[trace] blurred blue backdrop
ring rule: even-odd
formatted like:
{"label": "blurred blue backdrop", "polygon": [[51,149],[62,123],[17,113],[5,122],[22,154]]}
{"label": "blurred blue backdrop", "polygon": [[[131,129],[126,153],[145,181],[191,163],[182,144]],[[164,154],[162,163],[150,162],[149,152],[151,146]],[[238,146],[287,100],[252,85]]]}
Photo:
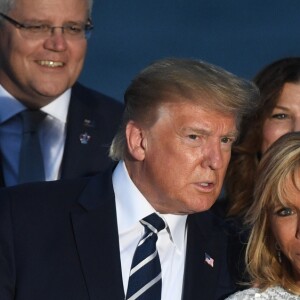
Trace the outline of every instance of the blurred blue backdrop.
{"label": "blurred blue backdrop", "polygon": [[95,28],[89,43],[85,66],[80,78],[81,82],[93,88],[122,101],[124,91],[134,76],[143,68],[156,59],[167,57],[185,57],[201,59],[218,65],[244,78],[251,79],[257,71],[270,62],[283,57],[300,55],[300,0],[162,0],[144,1],[140,0],[94,0],[93,17]]}

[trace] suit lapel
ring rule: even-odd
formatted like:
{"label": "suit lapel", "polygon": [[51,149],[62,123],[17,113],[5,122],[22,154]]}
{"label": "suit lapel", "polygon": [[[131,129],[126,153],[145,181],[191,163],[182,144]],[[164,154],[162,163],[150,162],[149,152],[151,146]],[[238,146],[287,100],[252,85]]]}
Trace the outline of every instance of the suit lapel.
{"label": "suit lapel", "polygon": [[91,300],[108,299],[124,299],[120,257],[114,195],[111,180],[111,174],[104,174],[94,177],[83,192],[79,200],[79,206],[75,207],[71,215],[74,233],[79,256],[89,295]]}
{"label": "suit lapel", "polygon": [[95,138],[97,138],[98,134],[96,134],[96,126],[93,113],[93,105],[89,105],[86,97],[78,86],[74,86],[72,90],[70,105],[68,112],[67,127],[67,133],[63,158],[61,172],[61,178],[69,178],[80,177],[89,171],[93,174],[94,166],[93,167],[94,160],[94,146],[96,143]]}
{"label": "suit lapel", "polygon": [[97,98],[90,90],[83,87],[77,83],[72,89],[71,99],[68,112],[67,127],[67,133],[61,171],[61,178],[75,178],[94,174],[101,170],[105,170],[112,161],[108,158],[108,152],[111,140],[113,136],[117,122],[116,120],[108,121],[105,115],[109,109],[113,109],[107,105],[108,100],[100,99],[98,94]]}
{"label": "suit lapel", "polygon": [[[228,274],[226,255],[226,237],[224,233],[213,215],[209,211],[198,214],[188,216],[188,229],[187,248],[185,270],[183,292],[182,300],[197,299],[221,299],[220,296],[227,294],[233,290],[232,282]],[[206,261],[206,254],[212,259],[211,264]]]}

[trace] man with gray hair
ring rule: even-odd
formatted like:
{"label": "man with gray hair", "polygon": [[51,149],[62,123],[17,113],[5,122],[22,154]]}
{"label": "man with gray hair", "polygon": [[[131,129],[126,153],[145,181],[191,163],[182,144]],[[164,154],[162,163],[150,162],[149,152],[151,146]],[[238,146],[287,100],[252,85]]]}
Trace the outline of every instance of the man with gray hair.
{"label": "man with gray hair", "polygon": [[237,137],[240,120],[256,108],[258,101],[258,92],[255,86],[220,68],[204,62],[188,59],[165,59],[154,63],[144,70],[132,81],[125,94],[125,110],[122,124],[111,145],[110,156],[119,161],[116,167],[93,177],[74,180],[32,184],[0,191],[0,300],[100,299],[126,299],[181,300],[200,299],[219,300],[236,290],[229,271],[228,260],[229,239],[224,232],[223,223],[209,210],[219,195],[230,156],[232,145]]}
{"label": "man with gray hair", "polygon": [[87,40],[93,29],[91,18],[93,0],[0,0],[0,157],[0,186],[10,186],[31,181],[48,181],[63,178],[73,178],[89,175],[106,168],[110,161],[108,157],[108,148],[120,122],[123,106],[120,102],[83,86],[76,82],[83,67],[87,46]]}

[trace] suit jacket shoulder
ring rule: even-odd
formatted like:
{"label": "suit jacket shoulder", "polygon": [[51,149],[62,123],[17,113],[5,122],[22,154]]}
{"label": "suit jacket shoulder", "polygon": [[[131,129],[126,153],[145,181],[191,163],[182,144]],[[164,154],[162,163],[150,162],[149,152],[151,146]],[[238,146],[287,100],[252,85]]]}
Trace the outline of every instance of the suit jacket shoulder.
{"label": "suit jacket shoulder", "polygon": [[113,192],[111,178],[109,171],[90,178],[86,178],[29,184],[0,190],[0,300],[54,300],[64,300],[68,299],[79,300],[124,299],[124,295],[119,250],[117,225]]}

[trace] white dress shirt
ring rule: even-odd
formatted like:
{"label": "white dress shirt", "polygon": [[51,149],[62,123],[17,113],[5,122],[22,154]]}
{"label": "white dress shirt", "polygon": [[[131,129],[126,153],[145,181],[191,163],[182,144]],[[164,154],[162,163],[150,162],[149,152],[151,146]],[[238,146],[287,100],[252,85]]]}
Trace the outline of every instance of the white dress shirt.
{"label": "white dress shirt", "polygon": [[[63,154],[66,135],[66,125],[69,103],[70,101],[71,91],[70,89],[49,104],[41,108],[41,111],[45,112],[47,116],[40,126],[39,135],[44,161],[46,181],[55,180],[60,177],[60,170]],[[0,147],[5,184],[7,186],[11,186],[17,184],[19,160],[19,154],[21,145],[22,133],[22,123],[20,117],[13,117],[27,108],[11,95],[0,85]]]}
{"label": "white dress shirt", "polygon": [[[144,228],[139,221],[155,211],[154,209],[136,187],[129,176],[124,162],[120,161],[113,174],[113,184],[116,200],[116,206],[119,237],[121,260],[123,282],[125,294],[127,290],[130,270],[133,256],[137,245],[144,232]],[[181,300],[186,248],[186,220],[187,216],[166,214],[158,214],[167,222],[168,229],[163,230],[158,233],[157,247],[161,263],[162,273],[162,296],[161,300]]]}

